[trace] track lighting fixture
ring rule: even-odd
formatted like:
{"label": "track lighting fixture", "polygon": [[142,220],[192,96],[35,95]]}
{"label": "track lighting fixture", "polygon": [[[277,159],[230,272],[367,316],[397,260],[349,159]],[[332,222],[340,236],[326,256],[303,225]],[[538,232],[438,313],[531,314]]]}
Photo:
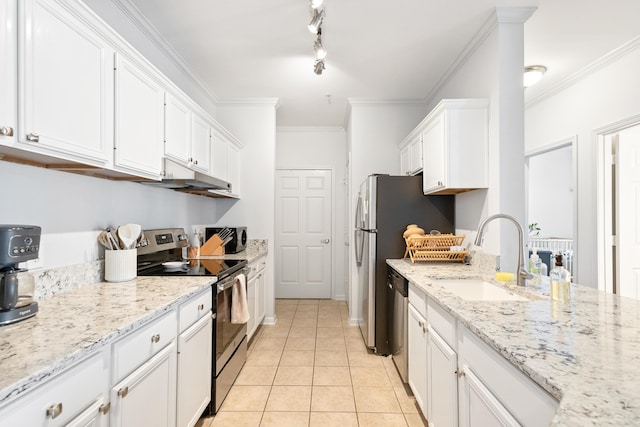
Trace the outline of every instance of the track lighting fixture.
{"label": "track lighting fixture", "polygon": [[320,29],[324,16],[324,9],[318,10],[320,9],[313,9],[312,7],[313,13],[312,18],[308,25],[308,28],[311,33],[316,34],[317,34]]}
{"label": "track lighting fixture", "polygon": [[321,75],[325,68],[325,64],[324,60],[320,59],[318,59],[317,61],[316,59],[314,66],[314,70],[315,74],[320,75]]}
{"label": "track lighting fixture", "polygon": [[327,53],[322,44],[321,35],[321,31],[319,31],[317,35],[316,39],[314,43],[314,49],[316,54],[316,58],[321,60],[325,59]]}
{"label": "track lighting fixture", "polygon": [[310,0],[310,2],[311,8],[316,9],[320,8],[322,6],[323,2],[323,0]]}

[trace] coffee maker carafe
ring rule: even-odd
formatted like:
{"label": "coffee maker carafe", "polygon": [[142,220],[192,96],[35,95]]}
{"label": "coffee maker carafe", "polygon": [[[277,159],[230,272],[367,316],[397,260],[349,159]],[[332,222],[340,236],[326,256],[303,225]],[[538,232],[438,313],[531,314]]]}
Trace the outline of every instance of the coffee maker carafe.
{"label": "coffee maker carafe", "polygon": [[40,226],[20,225],[0,225],[0,326],[20,321],[35,315],[38,309],[37,302],[33,301],[34,285],[34,278],[24,269],[20,269],[18,264],[38,257],[40,242],[41,230]]}

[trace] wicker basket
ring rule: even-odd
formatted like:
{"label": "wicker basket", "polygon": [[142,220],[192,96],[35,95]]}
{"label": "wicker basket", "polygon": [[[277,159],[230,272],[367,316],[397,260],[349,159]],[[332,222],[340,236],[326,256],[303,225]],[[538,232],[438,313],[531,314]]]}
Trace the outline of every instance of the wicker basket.
{"label": "wicker basket", "polygon": [[464,240],[465,235],[458,236],[451,234],[444,234],[436,236],[429,235],[421,236],[412,236],[405,239],[406,245],[405,258],[409,255],[412,262],[421,261],[444,262],[463,262],[465,257],[469,252],[465,250],[459,251],[452,251],[451,247],[456,246],[460,246]]}

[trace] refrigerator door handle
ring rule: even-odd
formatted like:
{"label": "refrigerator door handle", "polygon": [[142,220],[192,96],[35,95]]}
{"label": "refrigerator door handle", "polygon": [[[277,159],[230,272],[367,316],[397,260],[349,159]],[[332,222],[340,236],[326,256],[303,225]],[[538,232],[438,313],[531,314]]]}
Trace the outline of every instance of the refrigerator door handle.
{"label": "refrigerator door handle", "polygon": [[362,197],[360,193],[359,192],[358,196],[356,208],[355,223],[355,229],[362,228],[363,224],[362,217],[362,207],[363,209]]}
{"label": "refrigerator door handle", "polygon": [[[362,263],[364,240],[364,238],[363,231],[356,228],[354,231],[354,242],[355,256],[357,265],[361,265]],[[358,242],[358,237],[360,234],[361,238]]]}

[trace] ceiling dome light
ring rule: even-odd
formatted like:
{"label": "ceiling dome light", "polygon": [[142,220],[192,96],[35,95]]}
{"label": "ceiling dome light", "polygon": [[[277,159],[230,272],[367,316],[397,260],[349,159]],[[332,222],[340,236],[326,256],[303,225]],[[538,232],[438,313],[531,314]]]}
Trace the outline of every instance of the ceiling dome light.
{"label": "ceiling dome light", "polygon": [[323,3],[323,0],[310,0],[310,4],[313,9],[317,9],[321,7]]}
{"label": "ceiling dome light", "polygon": [[316,34],[317,34],[321,26],[324,16],[324,9],[320,10],[316,9],[313,9],[313,15],[311,20],[308,25],[308,28],[311,33]]}
{"label": "ceiling dome light", "polygon": [[543,76],[547,70],[546,66],[538,65],[530,66],[525,67],[523,83],[525,88],[532,86],[540,81]]}
{"label": "ceiling dome light", "polygon": [[315,74],[320,75],[321,75],[325,68],[325,65],[324,60],[318,59],[320,60],[316,60],[314,64],[314,70]]}

